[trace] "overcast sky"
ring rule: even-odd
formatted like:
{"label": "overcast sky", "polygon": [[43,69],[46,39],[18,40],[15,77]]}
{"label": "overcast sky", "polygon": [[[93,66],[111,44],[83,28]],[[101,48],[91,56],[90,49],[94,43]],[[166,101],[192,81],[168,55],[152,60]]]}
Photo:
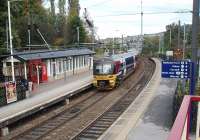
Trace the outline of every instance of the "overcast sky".
{"label": "overcast sky", "polygon": [[[97,33],[100,38],[114,37],[121,37],[122,34],[126,36],[135,35],[139,35],[141,32],[141,17],[139,13],[141,12],[141,0],[79,0],[81,8],[81,16],[83,16],[83,11],[86,7],[88,11],[91,18],[94,22],[94,24],[97,30]],[[143,10],[144,14],[143,18],[144,23],[143,24],[143,33],[145,34],[156,33],[160,32],[165,31],[165,26],[173,22],[179,23],[178,22],[179,19],[182,24],[187,23],[191,24],[192,18],[191,13],[165,13],[167,12],[188,11],[192,11],[192,4],[193,0],[143,0]],[[45,4],[46,7],[49,7],[49,0]],[[164,13],[166,14],[154,14],[157,13]],[[146,13],[155,13],[153,14],[145,14]],[[56,0],[56,6],[58,1]],[[66,7],[67,9],[67,4]]]}
{"label": "overcast sky", "polygon": [[[141,12],[141,0],[80,0],[81,12],[82,14],[83,8],[87,8],[91,18],[93,19],[94,23],[97,28],[97,32],[101,39],[102,38],[117,36],[121,36],[121,34],[128,35],[136,35],[140,34],[141,30],[141,18],[140,14],[132,15],[122,15],[125,14],[132,14]],[[173,13],[169,14],[144,14],[144,26],[143,24],[145,34],[151,33],[155,33],[160,32],[165,30],[165,26],[173,22],[178,22],[178,20],[181,20],[181,23],[191,23],[192,17],[191,13],[178,14]],[[157,13],[183,11],[188,11],[192,10],[192,0],[143,0],[143,9],[144,13]],[[115,14],[117,16],[111,16]]]}

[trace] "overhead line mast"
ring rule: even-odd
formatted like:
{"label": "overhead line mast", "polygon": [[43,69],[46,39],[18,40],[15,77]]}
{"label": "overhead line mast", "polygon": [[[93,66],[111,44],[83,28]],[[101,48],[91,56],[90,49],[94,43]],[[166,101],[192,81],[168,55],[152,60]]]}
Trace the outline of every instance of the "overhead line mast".
{"label": "overhead line mast", "polygon": [[144,45],[143,40],[144,40],[143,33],[143,7],[142,3],[143,5],[142,0],[141,1],[141,48],[143,48],[143,43]]}
{"label": "overhead line mast", "polygon": [[141,37],[143,34],[143,5],[142,0],[141,1]]}

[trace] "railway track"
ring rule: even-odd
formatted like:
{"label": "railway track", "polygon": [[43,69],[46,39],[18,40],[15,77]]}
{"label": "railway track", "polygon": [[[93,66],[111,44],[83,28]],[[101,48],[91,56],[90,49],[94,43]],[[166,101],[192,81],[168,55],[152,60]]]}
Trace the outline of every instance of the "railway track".
{"label": "railway track", "polygon": [[101,99],[106,97],[106,92],[102,94],[97,94],[97,92],[95,92],[95,93],[86,99],[82,101],[74,106],[58,114],[52,118],[44,122],[38,126],[35,127],[30,130],[27,131],[21,134],[16,137],[12,138],[12,140],[28,140],[26,139],[32,140],[36,140],[40,138],[54,130],[64,123],[65,123],[70,120],[77,116],[79,114],[84,111],[88,108],[93,104],[96,103],[101,100]]}
{"label": "railway track", "polygon": [[[112,106],[106,111],[103,113],[94,121],[87,127],[84,129],[77,135],[71,140],[84,140],[86,139],[89,140],[94,140],[99,138],[115,121],[128,107],[130,105],[145,86],[151,78],[152,75],[154,71],[154,68],[151,63],[146,63],[147,67],[146,66],[142,77],[138,82],[137,84],[138,85],[131,88],[127,91],[128,92]],[[132,93],[134,92],[135,94]]]}
{"label": "railway track", "polygon": [[[145,61],[145,65],[149,66],[145,66],[145,70],[139,75],[141,76],[136,79],[140,79],[137,83],[133,84],[123,96],[120,100],[119,100],[114,104],[120,104],[117,106],[113,105],[101,114],[87,127],[77,135],[75,137],[71,136],[74,139],[81,139],[87,137],[87,138],[96,139],[116,120],[131,103],[136,97],[149,80],[153,72],[152,61],[149,65],[149,61]],[[27,140],[27,139],[31,140],[42,139],[46,137],[61,126],[71,121],[76,118],[82,113],[89,109],[91,106],[95,106],[95,104],[101,104],[101,100],[102,100],[109,95],[108,92],[96,92],[90,97],[77,104],[66,110],[58,114],[52,118],[36,126],[29,130],[24,132],[17,136],[11,139],[16,140]],[[134,91],[134,94],[131,94],[132,91]]]}

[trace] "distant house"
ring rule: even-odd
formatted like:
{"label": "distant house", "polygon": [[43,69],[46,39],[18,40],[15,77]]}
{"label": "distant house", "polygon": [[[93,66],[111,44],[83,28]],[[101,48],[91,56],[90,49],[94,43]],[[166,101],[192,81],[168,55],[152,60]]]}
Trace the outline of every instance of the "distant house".
{"label": "distant house", "polygon": [[[52,80],[64,78],[66,76],[76,74],[82,72],[87,71],[93,67],[93,58],[94,52],[88,49],[84,48],[80,48],[76,49],[72,49],[54,50],[41,50],[25,52],[18,52],[13,54],[14,58],[14,64],[15,72],[14,72],[16,77],[19,76],[39,84],[39,83],[47,81],[52,81]],[[3,75],[7,77],[11,77],[11,56],[7,55],[9,56],[4,56],[2,61],[3,65]]]}

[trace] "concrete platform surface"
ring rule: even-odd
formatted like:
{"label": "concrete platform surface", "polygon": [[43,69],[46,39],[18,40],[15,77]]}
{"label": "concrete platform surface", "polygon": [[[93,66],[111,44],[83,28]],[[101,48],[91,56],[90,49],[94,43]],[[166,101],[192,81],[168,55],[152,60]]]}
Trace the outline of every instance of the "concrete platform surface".
{"label": "concrete platform surface", "polygon": [[127,137],[127,140],[166,140],[171,128],[172,124],[173,124],[172,119],[172,110],[173,100],[173,96],[175,92],[176,84],[176,80],[172,79],[162,79],[161,83],[156,92],[156,94],[153,100],[142,117],[140,119],[137,124],[135,128],[132,128]]}
{"label": "concrete platform surface", "polygon": [[[159,86],[160,86],[161,76],[161,64],[159,60],[157,59],[152,59],[154,60],[156,64],[156,68],[152,78],[145,88],[142,91],[135,100],[128,108],[115,122],[99,139],[100,140],[123,140],[127,139],[128,136],[131,131],[132,130],[133,130],[140,119],[141,117],[147,109],[152,100],[156,94],[156,91]],[[142,139],[136,139],[139,140],[144,140]],[[144,132],[143,135],[145,135]]]}
{"label": "concrete platform surface", "polygon": [[41,84],[43,85],[39,87],[37,87],[36,91],[32,92],[30,97],[24,100],[17,102],[15,102],[0,108],[0,126],[4,125],[8,123],[7,121],[19,116],[28,112],[30,113],[30,111],[35,109],[36,108],[42,109],[45,105],[54,101],[60,98],[76,92],[76,91],[91,85],[92,83],[93,76],[91,71],[87,72],[86,72],[69,77],[68,76],[66,80],[58,80],[53,82]]}

